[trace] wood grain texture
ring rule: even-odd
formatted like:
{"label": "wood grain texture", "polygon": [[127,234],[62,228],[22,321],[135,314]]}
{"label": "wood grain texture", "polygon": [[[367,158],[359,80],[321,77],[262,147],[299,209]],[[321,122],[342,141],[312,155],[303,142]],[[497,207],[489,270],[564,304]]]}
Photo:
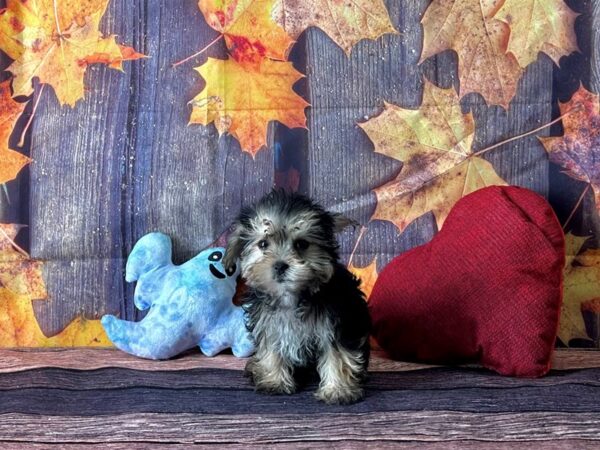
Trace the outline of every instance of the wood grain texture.
{"label": "wood grain texture", "polygon": [[[171,68],[172,63],[196,51],[214,37],[194,2],[142,1],[112,0],[100,29],[119,35],[120,41],[130,44],[151,58],[125,64],[125,74],[99,66],[90,67],[86,79],[87,97],[73,109],[59,107],[51,89],[44,89],[33,131],[30,211],[32,256],[48,261],[45,274],[50,300],[36,303],[36,313],[42,329],[49,335],[60,331],[78,313],[94,318],[106,313],[117,313],[130,320],[137,317],[131,297],[131,288],[123,283],[124,260],[136,240],[148,231],[163,231],[175,237],[175,260],[187,259],[216,239],[230,223],[242,203],[255,199],[271,186],[273,175],[272,151],[264,150],[255,160],[241,154],[237,142],[231,138],[218,139],[215,127],[188,126],[189,110],[188,102],[202,87],[203,82],[192,68],[202,62],[206,55],[176,69]],[[215,47],[210,55],[221,55],[222,49]]]}
{"label": "wood grain texture", "polygon": [[[247,359],[237,358],[230,354],[222,354],[212,358],[205,357],[195,350],[168,361],[155,361],[138,358],[115,349],[69,349],[64,349],[38,349],[34,350],[24,349],[0,349],[0,373],[17,372],[42,368],[54,368],[80,370],[95,370],[105,368],[122,368],[149,371],[172,371],[194,369],[214,369],[243,370]],[[568,370],[588,368],[600,368],[600,353],[592,351],[572,350],[559,350],[554,353],[552,366],[554,370]],[[390,360],[382,351],[373,351],[369,367],[369,372],[401,372],[434,368],[438,366]],[[469,368],[478,368],[470,364]]]}
{"label": "wood grain texture", "polygon": [[[149,371],[119,368],[106,368],[84,371],[53,368],[39,369],[0,374],[0,391],[38,388],[57,388],[82,391],[91,390],[121,389],[139,387],[174,389],[202,389],[207,388],[241,390],[253,390],[253,386],[240,370],[209,368],[197,368],[182,370]],[[482,369],[446,368],[434,368],[408,371],[390,372],[372,372],[366,385],[367,389],[380,391],[387,390],[446,390],[480,388],[498,388],[508,389],[534,387],[581,385],[600,388],[600,370],[553,371],[543,378],[535,379],[504,377]],[[315,390],[319,382],[316,373],[305,383],[305,389]]]}
{"label": "wood grain texture", "polygon": [[[356,45],[348,58],[323,32],[312,28],[306,34],[307,71],[309,99],[312,105],[308,119],[308,156],[305,191],[332,209],[345,213],[367,225],[377,202],[372,189],[394,178],[402,167],[400,162],[374,153],[372,145],[365,134],[355,125],[380,112],[385,100],[409,109],[419,108],[424,77],[443,87],[457,86],[456,54],[445,52],[418,65],[422,40],[421,16],[430,2],[423,0],[400,1],[390,0],[386,2],[394,26],[403,34],[385,36],[376,41],[363,41]],[[534,128],[550,120],[552,109],[552,63],[547,57],[529,67],[519,85],[519,90],[508,111],[498,107],[487,107],[479,95],[469,95],[463,101],[463,111],[473,111],[477,126],[474,148],[479,150],[504,139]],[[534,136],[498,148],[484,156],[494,164],[500,175],[510,183],[530,188],[546,196],[548,188],[548,164],[545,152]],[[400,235],[391,223],[379,221],[369,223],[369,229],[358,248],[356,264],[363,267],[379,254],[379,267],[383,267],[396,254],[428,241],[436,230],[430,213],[426,213]],[[347,258],[360,231],[347,231],[342,238],[342,252]]]}
{"label": "wood grain texture", "polygon": [[[243,443],[219,442],[218,447],[233,450],[244,450],[250,448],[257,448],[268,450],[309,449],[341,449],[345,450],[366,449],[413,449],[417,445],[419,449],[430,450],[452,450],[473,449],[496,450],[513,450],[517,448],[525,450],[588,450],[594,447],[594,443],[588,440],[578,439],[566,439],[531,441],[505,442],[473,441],[466,440],[437,442],[386,440],[373,439],[369,436],[367,440],[357,438],[352,440],[341,439],[337,440],[306,440],[299,442],[277,442]],[[141,443],[137,442],[111,443],[102,442],[102,447],[114,450],[129,450],[148,449],[150,444],[152,449],[168,449],[172,450],[206,448],[207,444],[201,443],[164,443],[152,442]],[[88,449],[90,444],[62,443],[46,443],[40,444],[19,442],[15,443],[3,443],[3,449],[9,450],[61,448],[69,450]]]}
{"label": "wood grain texture", "polygon": [[117,417],[111,416],[86,417],[72,416],[44,416],[12,413],[3,415],[0,424],[0,439],[13,442],[46,443],[118,443],[133,442],[142,443],[267,444],[281,442],[296,446],[314,442],[327,443],[329,447],[346,440],[383,442],[396,441],[414,443],[442,441],[449,444],[466,440],[489,442],[500,441],[517,443],[526,442],[559,441],[567,445],[574,441],[589,440],[588,445],[592,447],[600,436],[600,425],[597,414],[590,413],[568,414],[562,413],[476,414],[441,411],[435,413],[412,411],[369,414],[319,414],[308,416],[293,414],[274,416],[248,415],[208,415],[186,414],[174,415],[154,414],[125,414]]}

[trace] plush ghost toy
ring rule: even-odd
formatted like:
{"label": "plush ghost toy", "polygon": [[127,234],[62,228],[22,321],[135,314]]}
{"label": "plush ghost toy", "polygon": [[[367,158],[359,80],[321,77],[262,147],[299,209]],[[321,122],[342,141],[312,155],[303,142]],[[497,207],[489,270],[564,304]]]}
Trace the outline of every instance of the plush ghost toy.
{"label": "plush ghost toy", "polygon": [[232,302],[236,287],[236,279],[239,274],[238,266],[226,272],[221,262],[225,249],[213,248],[206,250],[184,264],[177,266],[171,262],[172,245],[169,237],[161,233],[150,233],[141,238],[133,248],[126,265],[126,282],[137,281],[134,296],[134,303],[139,310],[150,310],[140,322],[131,322],[119,319],[111,315],[105,315],[102,319],[102,324],[109,338],[117,348],[140,357],[152,359],[167,359],[197,345],[206,356],[213,356],[227,348],[231,348],[235,356],[246,357],[253,353],[254,347],[245,325],[243,310]]}

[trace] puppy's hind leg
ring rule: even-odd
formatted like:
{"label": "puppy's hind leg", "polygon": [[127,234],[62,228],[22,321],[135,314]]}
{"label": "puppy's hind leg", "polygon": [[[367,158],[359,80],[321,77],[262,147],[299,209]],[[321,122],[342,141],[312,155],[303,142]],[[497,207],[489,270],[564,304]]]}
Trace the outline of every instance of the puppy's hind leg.
{"label": "puppy's hind leg", "polygon": [[363,397],[363,391],[361,385],[361,381],[364,377],[364,363],[362,354],[358,352],[353,352],[332,345],[327,348],[319,359],[317,368],[321,381],[318,389],[315,395],[316,398],[328,404],[348,404],[353,403],[359,400]]}
{"label": "puppy's hind leg", "polygon": [[296,390],[296,386],[293,374],[293,369],[278,353],[268,350],[263,350],[259,349],[255,355],[250,359],[246,366],[246,371],[251,377],[257,390],[265,393],[282,394],[293,394]]}

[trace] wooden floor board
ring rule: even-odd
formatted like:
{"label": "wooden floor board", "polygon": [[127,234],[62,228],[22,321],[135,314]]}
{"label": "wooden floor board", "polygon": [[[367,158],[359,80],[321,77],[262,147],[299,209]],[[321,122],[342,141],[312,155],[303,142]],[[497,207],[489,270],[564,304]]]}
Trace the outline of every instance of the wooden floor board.
{"label": "wooden floor board", "polygon": [[135,414],[89,417],[67,416],[58,417],[20,414],[5,414],[0,417],[0,437],[15,442],[27,441],[33,443],[124,443],[128,442],[149,443],[203,443],[258,444],[327,442],[333,444],[346,441],[387,442],[459,442],[467,440],[489,442],[520,442],[588,440],[593,441],[600,439],[600,425],[597,414],[587,413],[572,414],[562,413],[513,413],[499,414],[461,413],[450,411],[440,411],[434,414],[426,411],[395,412],[390,413],[350,414],[316,414],[299,419],[297,414],[274,416],[249,415],[147,414]]}
{"label": "wooden floor board", "polygon": [[[246,360],[237,358],[230,354],[224,354],[211,358],[203,356],[197,351],[191,351],[177,358],[167,361],[156,361],[141,359],[114,349],[66,348],[62,349],[0,349],[0,373],[14,372],[47,367],[82,370],[91,370],[112,367],[117,367],[151,371],[172,371],[205,368],[243,370]],[[559,350],[554,353],[552,368],[556,370],[566,370],[586,368],[600,368],[600,352],[596,351],[576,350]],[[374,351],[369,368],[369,372],[386,372],[420,370],[426,368],[436,367],[432,365],[390,360],[382,351]]]}

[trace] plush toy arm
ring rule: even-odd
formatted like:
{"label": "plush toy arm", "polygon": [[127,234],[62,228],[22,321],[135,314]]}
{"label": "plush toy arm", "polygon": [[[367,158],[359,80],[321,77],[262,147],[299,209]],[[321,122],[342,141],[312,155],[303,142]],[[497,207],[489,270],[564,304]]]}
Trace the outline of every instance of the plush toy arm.
{"label": "plush toy arm", "polygon": [[145,294],[143,289],[139,289],[143,286],[138,285],[135,290],[134,295],[134,303],[137,309],[141,310],[145,310],[149,308],[151,305],[151,301],[143,294]]}
{"label": "plush toy arm", "polygon": [[155,232],[147,234],[137,241],[128,258],[126,266],[126,281],[130,282],[138,280],[141,275],[159,267],[171,264],[172,245],[171,240],[168,236],[162,233]]}

